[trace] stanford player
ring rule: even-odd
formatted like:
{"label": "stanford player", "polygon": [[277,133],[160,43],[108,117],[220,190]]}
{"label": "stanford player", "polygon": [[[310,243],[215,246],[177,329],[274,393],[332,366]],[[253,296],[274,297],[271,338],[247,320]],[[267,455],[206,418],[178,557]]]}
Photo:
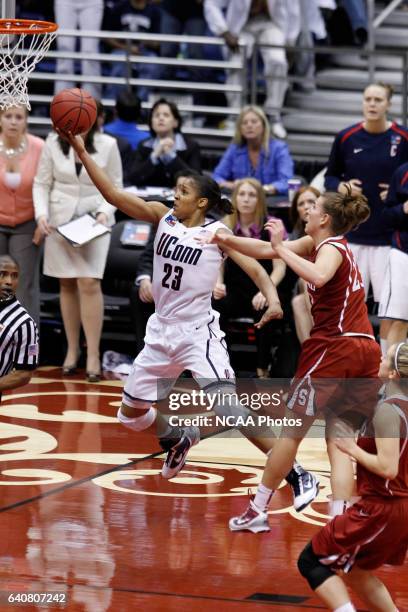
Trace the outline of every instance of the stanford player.
{"label": "stanford player", "polygon": [[[355,591],[371,611],[392,612],[397,610],[386,587],[371,571],[383,565],[403,565],[408,545],[408,400],[401,381],[408,378],[408,342],[392,345],[380,366],[380,377],[388,381],[383,399],[379,403],[372,418],[365,423],[357,442],[349,438],[339,438],[334,441],[339,449],[357,461],[357,487],[360,500],[343,514],[336,517],[316,534],[300,555],[298,563],[299,570],[322,601],[332,610],[339,612],[355,612],[344,582]],[[336,572],[343,570],[342,579]]]}
{"label": "stanford player", "polygon": [[[122,404],[118,412],[118,419],[123,425],[136,432],[144,431],[157,435],[160,443],[167,455],[162,471],[163,478],[172,478],[183,468],[189,448],[200,440],[199,427],[172,426],[153,404],[167,397],[180,374],[188,369],[203,389],[210,393],[216,388],[222,400],[213,407],[216,413],[245,417],[249,410],[237,402],[229,400],[235,389],[235,376],[230,364],[223,333],[218,324],[219,315],[211,307],[212,292],[225,255],[230,256],[252,279],[266,298],[269,306],[256,326],[260,327],[272,318],[282,318],[282,311],[276,290],[268,275],[259,263],[230,249],[222,251],[215,245],[200,246],[195,238],[206,233],[209,227],[229,231],[222,222],[206,220],[208,211],[213,210],[227,214],[231,212],[231,202],[222,196],[218,185],[212,178],[192,172],[187,172],[177,180],[173,209],[169,210],[163,203],[145,201],[134,194],[116,188],[104,172],[85,150],[82,138],[69,135],[70,143],[83,163],[90,177],[107,201],[132,217],[158,225],[154,245],[153,288],[155,312],[148,321],[144,348],[135,360],[123,391]],[[291,465],[286,476],[293,489],[295,506],[298,510],[315,498],[315,487],[307,487],[308,482],[316,483],[316,478],[296,464]],[[273,447],[274,441],[270,429],[262,434],[258,429],[243,426],[240,431],[266,453]]]}
{"label": "stanford player", "polygon": [[[300,442],[312,424],[318,412],[323,411],[326,421],[326,435],[332,470],[333,514],[341,512],[353,493],[354,475],[351,461],[339,452],[333,441],[333,428],[337,420],[335,412],[328,410],[341,403],[344,410],[353,409],[359,398],[353,403],[349,393],[341,395],[342,386],[331,379],[372,379],[377,377],[381,351],[374,338],[365,303],[364,287],[352,253],[343,234],[368,218],[370,211],[366,198],[362,195],[354,196],[327,192],[308,208],[305,228],[306,236],[294,241],[283,241],[283,223],[279,220],[270,220],[266,225],[271,233],[271,243],[227,235],[220,231],[207,240],[258,258],[281,258],[296,274],[307,282],[312,305],[313,326],[310,338],[303,343],[297,370],[289,394],[288,403],[289,417],[292,411],[303,415],[303,426],[295,432],[284,429],[279,440],[268,457],[262,481],[253,500],[243,515],[230,519],[230,529],[255,531],[267,523],[267,505],[295,456]],[[319,384],[322,379],[328,384]]]}

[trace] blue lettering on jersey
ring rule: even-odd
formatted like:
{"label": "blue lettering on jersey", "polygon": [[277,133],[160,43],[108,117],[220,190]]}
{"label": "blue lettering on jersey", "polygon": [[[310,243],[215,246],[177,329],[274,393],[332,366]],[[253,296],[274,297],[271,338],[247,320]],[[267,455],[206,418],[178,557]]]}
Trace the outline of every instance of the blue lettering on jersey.
{"label": "blue lettering on jersey", "polygon": [[170,235],[164,232],[159,239],[156,250],[156,254],[160,255],[164,258],[192,265],[197,265],[202,253],[202,249],[178,244],[179,239],[175,236]]}

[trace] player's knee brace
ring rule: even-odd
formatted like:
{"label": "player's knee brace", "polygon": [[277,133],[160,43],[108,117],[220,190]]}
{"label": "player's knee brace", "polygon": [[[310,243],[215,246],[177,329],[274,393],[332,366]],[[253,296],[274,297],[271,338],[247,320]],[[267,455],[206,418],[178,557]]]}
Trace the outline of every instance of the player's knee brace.
{"label": "player's knee brace", "polygon": [[120,407],[117,414],[117,416],[119,421],[125,426],[135,431],[139,432],[147,429],[153,424],[156,419],[157,411],[154,407],[150,407],[148,411],[142,415],[132,418],[126,417],[122,412]]}
{"label": "player's knee brace", "polygon": [[308,582],[312,590],[315,590],[329,578],[336,574],[335,572],[321,563],[313,551],[310,541],[307,546],[303,550],[298,559],[298,568],[301,574]]}

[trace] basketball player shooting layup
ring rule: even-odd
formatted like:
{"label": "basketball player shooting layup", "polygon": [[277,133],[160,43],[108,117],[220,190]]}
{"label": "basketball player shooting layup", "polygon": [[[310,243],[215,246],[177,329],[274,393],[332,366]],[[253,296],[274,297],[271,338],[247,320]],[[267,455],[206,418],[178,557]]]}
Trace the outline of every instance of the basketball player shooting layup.
{"label": "basketball player shooting layup", "polygon": [[[172,211],[160,202],[147,202],[133,194],[116,188],[104,172],[86,151],[81,137],[69,134],[67,138],[85,167],[91,179],[107,201],[132,217],[158,225],[154,249],[153,292],[156,310],[149,320],[146,328],[145,347],[136,359],[124,388],[122,402],[118,415],[120,422],[136,432],[144,431],[156,434],[167,455],[162,471],[162,477],[173,478],[184,465],[189,448],[198,442],[200,433],[197,427],[182,428],[171,426],[152,404],[167,396],[179,375],[187,368],[205,391],[221,391],[221,402],[213,408],[217,415],[246,417],[251,412],[238,402],[222,401],[222,394],[232,394],[235,388],[235,377],[230,365],[223,334],[218,326],[218,314],[211,309],[211,295],[224,254],[216,245],[200,246],[195,239],[207,231],[207,227],[227,229],[220,221],[206,222],[206,214],[212,209],[225,214],[231,211],[230,201],[222,197],[218,184],[208,177],[194,174],[178,179]],[[268,307],[257,327],[261,327],[270,319],[283,317],[276,290],[266,272],[259,263],[228,248],[224,251],[252,278],[267,299]],[[314,476],[306,472],[296,463],[288,469],[287,479],[294,492],[296,509],[301,510],[317,495],[318,485]],[[273,432],[247,426],[240,431],[266,453],[274,446]]]}

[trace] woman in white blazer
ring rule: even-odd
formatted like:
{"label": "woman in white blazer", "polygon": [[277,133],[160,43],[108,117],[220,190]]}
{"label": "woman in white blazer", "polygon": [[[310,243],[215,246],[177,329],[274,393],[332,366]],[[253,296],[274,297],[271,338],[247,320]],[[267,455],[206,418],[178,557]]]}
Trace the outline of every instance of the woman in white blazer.
{"label": "woman in white blazer", "polygon": [[[60,283],[60,305],[68,345],[62,373],[69,375],[75,372],[80,352],[79,345],[81,323],[84,330],[87,348],[86,372],[88,381],[97,383],[100,379],[100,366],[99,347],[102,328],[104,307],[101,287],[110,241],[110,233],[103,235],[80,247],[74,247],[55,230],[58,226],[86,213],[94,214],[97,221],[108,226],[113,225],[115,208],[103,199],[67,142],[53,132],[47,137],[34,182],[33,195],[36,221],[39,229],[46,236],[44,255],[44,274],[58,278]],[[122,187],[122,164],[116,140],[111,136],[98,132],[96,122],[86,136],[86,149],[106,171],[115,185]]]}

